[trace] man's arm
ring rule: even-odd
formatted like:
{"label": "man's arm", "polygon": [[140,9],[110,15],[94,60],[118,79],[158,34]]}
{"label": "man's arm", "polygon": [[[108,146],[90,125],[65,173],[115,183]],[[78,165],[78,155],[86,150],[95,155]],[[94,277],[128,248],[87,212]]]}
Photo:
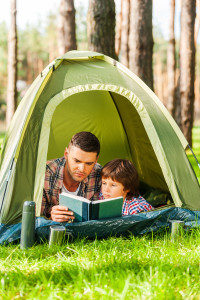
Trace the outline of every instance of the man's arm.
{"label": "man's arm", "polygon": [[70,220],[74,220],[73,212],[68,210],[66,207],[58,205],[53,205],[55,206],[50,205],[49,200],[48,202],[48,197],[45,190],[43,188],[43,197],[42,202],[41,215],[43,215],[48,218],[51,219],[56,222],[66,222]]}
{"label": "man's arm", "polygon": [[45,218],[50,218],[51,205],[50,204],[48,200],[48,196],[47,193],[43,187],[43,195],[41,209],[41,215],[47,217]]}

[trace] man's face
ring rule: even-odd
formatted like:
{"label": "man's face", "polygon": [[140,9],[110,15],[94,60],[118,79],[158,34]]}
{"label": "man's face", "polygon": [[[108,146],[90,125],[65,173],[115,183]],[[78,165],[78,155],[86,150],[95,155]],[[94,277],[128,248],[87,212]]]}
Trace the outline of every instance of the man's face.
{"label": "man's face", "polygon": [[66,170],[68,174],[74,181],[78,182],[82,182],[91,172],[94,166],[97,161],[98,157],[97,158],[97,153],[91,152],[86,152],[77,147],[73,146],[69,146],[71,147],[65,149],[65,153],[64,154],[66,161]]}

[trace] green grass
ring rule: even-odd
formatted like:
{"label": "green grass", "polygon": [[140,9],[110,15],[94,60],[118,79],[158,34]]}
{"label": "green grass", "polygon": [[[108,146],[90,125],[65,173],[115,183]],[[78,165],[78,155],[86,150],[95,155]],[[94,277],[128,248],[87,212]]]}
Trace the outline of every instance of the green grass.
{"label": "green grass", "polygon": [[49,250],[48,245],[38,245],[26,251],[20,250],[18,246],[0,247],[1,265],[0,292],[2,299],[40,299],[44,298],[51,299],[65,299],[66,297],[76,299],[188,299],[192,299],[200,297],[200,284],[199,280],[200,272],[200,233],[197,229],[186,233],[184,237],[174,243],[171,242],[169,233],[160,233],[138,237],[131,236],[128,238],[110,238],[106,240],[94,241],[81,240],[61,247],[55,247]]}
{"label": "green grass", "polygon": [[[0,299],[113,299],[200,299],[200,229],[194,229],[187,232],[174,243],[170,242],[170,233],[163,231],[157,233],[137,237],[131,236],[127,238],[120,237],[118,238],[112,237],[105,240],[78,240],[60,247],[49,248],[47,244],[37,245],[25,251],[21,250],[18,245],[0,246]],[[200,161],[200,128],[194,128],[194,151]],[[191,154],[189,159],[200,177]]]}

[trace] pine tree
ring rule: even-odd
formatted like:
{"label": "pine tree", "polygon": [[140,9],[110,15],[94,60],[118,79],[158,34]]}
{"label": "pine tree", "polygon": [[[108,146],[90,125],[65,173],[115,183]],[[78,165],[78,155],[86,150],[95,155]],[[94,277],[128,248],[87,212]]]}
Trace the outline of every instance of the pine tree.
{"label": "pine tree", "polygon": [[112,57],[116,59],[115,48],[115,4],[114,0],[89,0],[89,6],[87,18],[87,28],[88,44],[89,50],[99,52]]}
{"label": "pine tree", "polygon": [[62,55],[68,51],[77,49],[76,40],[76,35],[75,14],[74,1],[72,0],[61,0],[60,5],[59,21],[58,30],[58,44],[59,54]]}
{"label": "pine tree", "polygon": [[194,29],[196,10],[196,1],[186,0],[181,0],[181,26],[180,49],[180,89],[181,111],[181,118],[182,122],[181,124],[182,130],[184,134],[190,145],[192,145],[192,131],[194,115],[194,92],[195,70],[195,56],[194,33]]}
{"label": "pine tree", "polygon": [[153,46],[152,23],[152,0],[131,0],[131,7],[130,11],[131,13],[130,22],[129,45],[129,66],[132,71],[137,75],[153,90],[153,73],[152,66]]}

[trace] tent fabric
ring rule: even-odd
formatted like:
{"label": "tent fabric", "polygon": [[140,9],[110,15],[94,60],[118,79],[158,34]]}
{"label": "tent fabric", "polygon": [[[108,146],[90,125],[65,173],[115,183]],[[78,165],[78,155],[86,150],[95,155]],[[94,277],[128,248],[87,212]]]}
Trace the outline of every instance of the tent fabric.
{"label": "tent fabric", "polygon": [[198,181],[192,169],[185,153],[187,142],[175,122],[166,109],[151,90],[135,75],[123,66],[109,57],[93,52],[71,51],[47,66],[34,82],[21,102],[12,121],[4,142],[1,158],[0,185],[0,221],[4,224],[12,224],[20,221],[24,201],[31,200],[36,201],[37,217],[40,213],[45,165],[47,159],[63,156],[64,149],[73,134],[82,130],[92,131],[100,140],[102,148],[99,162],[103,164],[112,159],[118,157],[131,159],[138,170],[140,181],[148,186],[170,193],[176,206],[183,207],[193,210],[200,210],[200,189]]}
{"label": "tent fabric", "polygon": [[[185,231],[200,226],[200,211],[195,212],[185,209],[174,207],[166,209],[141,213],[135,215],[95,221],[90,221],[74,223],[59,223],[40,217],[36,218],[35,231],[35,238],[36,242],[44,242],[49,240],[50,230],[50,226],[55,225],[61,225],[66,227],[66,232],[75,238],[85,238],[94,239],[107,238],[111,236],[117,236],[121,235],[126,236],[132,234],[136,236],[139,235],[157,231],[163,229],[165,230],[171,227],[170,221],[180,220],[185,222]],[[21,234],[21,223],[13,225],[0,225],[0,245],[3,245],[15,242],[19,242]]]}

